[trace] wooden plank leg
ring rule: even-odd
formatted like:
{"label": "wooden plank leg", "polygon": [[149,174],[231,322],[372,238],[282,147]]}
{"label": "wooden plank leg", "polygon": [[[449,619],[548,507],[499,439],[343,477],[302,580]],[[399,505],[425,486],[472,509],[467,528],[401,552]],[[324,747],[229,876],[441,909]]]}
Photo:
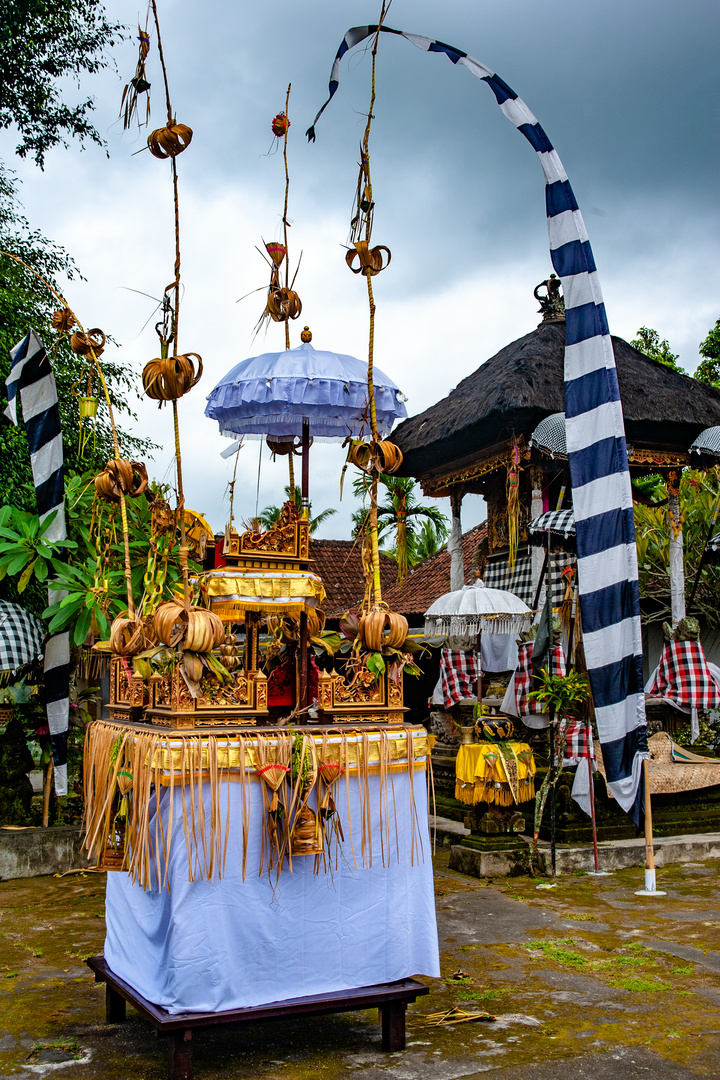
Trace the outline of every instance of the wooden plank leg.
{"label": "wooden plank leg", "polygon": [[168,1075],[170,1080],[192,1080],[192,1029],[188,1028],[169,1034],[169,1055],[168,1060],[169,1068]]}
{"label": "wooden plank leg", "polygon": [[126,1021],[126,1000],[108,983],[106,983],[106,1021],[109,1023],[119,1023]]}
{"label": "wooden plank leg", "polygon": [[406,1045],[405,1034],[405,1015],[407,1006],[405,1002],[389,1002],[381,1006],[382,1028],[382,1049],[388,1051],[403,1051]]}

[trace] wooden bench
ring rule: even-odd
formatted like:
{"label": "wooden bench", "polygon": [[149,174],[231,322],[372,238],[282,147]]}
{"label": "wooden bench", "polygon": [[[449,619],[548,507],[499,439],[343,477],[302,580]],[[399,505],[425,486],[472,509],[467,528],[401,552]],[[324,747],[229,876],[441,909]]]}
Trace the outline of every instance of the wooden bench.
{"label": "wooden bench", "polygon": [[338,1012],[378,1007],[381,1015],[383,1049],[387,1051],[401,1051],[405,1049],[405,1015],[407,1004],[428,993],[428,987],[411,978],[383,984],[289,999],[258,1006],[217,1012],[193,1012],[172,1014],[145,999],[129,985],[113,973],[102,955],[88,958],[87,963],[94,973],[96,982],[106,982],[106,1019],[110,1024],[126,1020],[126,1003],[130,1002],[146,1020],[153,1024],[158,1032],[168,1035],[169,1080],[192,1080],[192,1041],[194,1029],[217,1025],[269,1020],[311,1014]]}

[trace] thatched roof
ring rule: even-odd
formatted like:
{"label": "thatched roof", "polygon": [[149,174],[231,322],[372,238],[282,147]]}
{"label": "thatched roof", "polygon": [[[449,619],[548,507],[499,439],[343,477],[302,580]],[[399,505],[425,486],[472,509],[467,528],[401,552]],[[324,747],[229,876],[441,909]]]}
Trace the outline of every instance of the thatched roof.
{"label": "thatched roof", "polygon": [[[412,567],[402,585],[393,584],[389,589],[383,588],[383,598],[391,610],[405,615],[413,626],[421,621],[425,611],[441,596],[450,590],[450,555],[446,547]],[[474,579],[472,562],[477,546],[487,534],[487,521],[462,534],[462,541],[465,583],[470,584]]]}
{"label": "thatched roof", "polygon": [[[548,322],[504,348],[461,382],[445,399],[399,425],[391,436],[406,458],[399,472],[416,477],[439,471],[454,461],[480,456],[487,450],[521,434],[528,437],[543,417],[564,410],[563,377],[565,322]],[[720,392],[648,358],[621,339],[613,336],[613,340],[628,443],[645,448],[686,451],[701,429],[720,424]]]}

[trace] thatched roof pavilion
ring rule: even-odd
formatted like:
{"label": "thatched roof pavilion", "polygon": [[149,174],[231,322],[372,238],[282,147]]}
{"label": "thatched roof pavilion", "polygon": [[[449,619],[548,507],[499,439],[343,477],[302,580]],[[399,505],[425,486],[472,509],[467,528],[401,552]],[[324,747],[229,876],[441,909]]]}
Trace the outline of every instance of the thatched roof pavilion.
{"label": "thatched roof pavilion", "polygon": [[[483,570],[486,584],[510,589],[532,604],[539,580],[543,554],[528,548],[528,521],[544,511],[570,505],[571,494],[567,455],[546,453],[528,442],[541,419],[564,410],[564,370],[565,324],[562,302],[552,312],[538,295],[546,318],[536,329],[503,348],[459,384],[445,399],[399,425],[391,436],[405,456],[399,472],[419,479],[425,495],[451,498],[453,529],[450,548],[455,551],[454,588],[462,584],[460,504],[465,493],[483,494],[488,506],[488,555]],[[702,429],[720,424],[720,392],[645,356],[621,338],[612,337],[626,429],[631,475],[661,471],[667,480],[671,500],[676,498],[681,469],[690,463],[688,449]],[[511,552],[517,544],[517,557],[511,568]]]}
{"label": "thatched roof pavilion", "polygon": [[[470,374],[443,400],[400,424],[391,436],[405,456],[400,473],[418,478],[427,494],[449,494],[456,474],[466,472],[463,481],[472,483],[473,467],[520,439],[526,441],[542,417],[564,410],[563,376],[565,323],[560,320],[541,323],[535,330],[508,345]],[[659,451],[655,465],[687,463],[687,450],[702,428],[720,424],[720,392],[645,356],[619,337],[613,338],[631,464],[646,464],[647,451]]]}

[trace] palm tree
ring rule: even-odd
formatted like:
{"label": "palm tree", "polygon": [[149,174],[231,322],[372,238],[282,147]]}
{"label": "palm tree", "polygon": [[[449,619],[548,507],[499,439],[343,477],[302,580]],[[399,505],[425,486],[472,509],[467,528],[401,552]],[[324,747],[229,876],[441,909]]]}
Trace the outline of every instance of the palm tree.
{"label": "palm tree", "polygon": [[[379,482],[385,489],[384,501],[378,508],[378,533],[380,538],[387,537],[394,531],[394,547],[387,551],[398,563],[398,583],[404,581],[409,565],[414,565],[423,558],[437,550],[445,543],[449,535],[449,525],[446,517],[438,507],[420,503],[415,493],[416,485],[412,478],[380,474]],[[354,479],[353,488],[355,496],[364,498],[369,490],[370,479],[365,473]],[[353,516],[354,529],[356,533],[366,527],[368,512],[360,509]]]}
{"label": "palm tree", "polygon": [[[274,526],[280,518],[281,507],[270,506],[265,508],[258,518],[264,530],[268,530]],[[310,526],[309,530],[311,535],[330,517],[338,512],[336,508],[328,508],[320,512],[314,519],[311,514],[312,504],[308,503],[308,509],[310,520]],[[302,504],[301,487],[296,485],[294,489],[294,501],[299,514],[301,510]],[[288,501],[291,497],[291,488],[288,484],[284,489]]]}

